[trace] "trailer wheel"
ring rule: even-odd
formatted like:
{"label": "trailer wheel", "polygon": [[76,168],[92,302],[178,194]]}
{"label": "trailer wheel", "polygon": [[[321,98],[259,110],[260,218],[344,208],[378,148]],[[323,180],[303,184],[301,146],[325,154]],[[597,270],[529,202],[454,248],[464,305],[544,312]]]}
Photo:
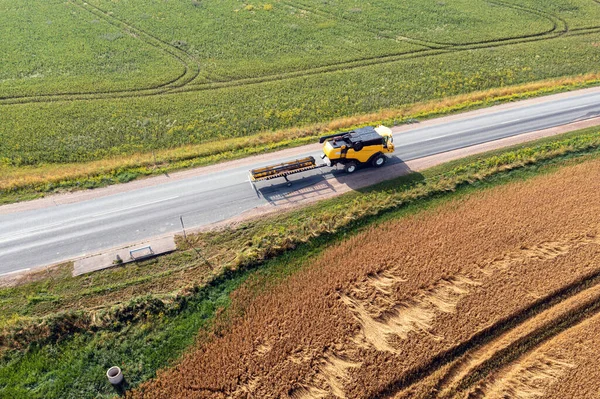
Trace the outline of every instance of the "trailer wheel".
{"label": "trailer wheel", "polygon": [[386,156],[382,154],[379,154],[375,156],[372,161],[372,165],[375,167],[379,167],[383,166],[386,162],[387,161],[387,157]]}
{"label": "trailer wheel", "polygon": [[357,163],[352,161],[345,164],[344,169],[345,172],[349,174],[351,174],[355,172],[357,168]]}

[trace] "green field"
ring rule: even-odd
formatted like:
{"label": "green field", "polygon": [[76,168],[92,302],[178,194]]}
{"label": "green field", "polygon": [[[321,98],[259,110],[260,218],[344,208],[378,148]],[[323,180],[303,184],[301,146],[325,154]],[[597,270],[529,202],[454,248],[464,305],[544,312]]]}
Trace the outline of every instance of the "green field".
{"label": "green field", "polygon": [[[595,0],[518,0],[502,1],[465,0],[389,2],[378,0],[367,3],[351,0],[313,0],[248,3],[235,0],[119,1],[95,0],[48,1],[0,0],[0,159],[0,173],[7,175],[46,165],[87,162],[191,145],[323,122],[483,90],[600,71],[600,3]],[[0,186],[0,196],[8,193]]]}
{"label": "green field", "polygon": [[0,1],[0,34],[3,39],[0,43],[0,97],[7,98],[35,94],[51,94],[64,92],[125,90],[158,85],[179,75],[182,68],[174,58],[116,27],[105,20],[97,18],[71,4],[56,0],[40,1],[33,7],[26,0]]}

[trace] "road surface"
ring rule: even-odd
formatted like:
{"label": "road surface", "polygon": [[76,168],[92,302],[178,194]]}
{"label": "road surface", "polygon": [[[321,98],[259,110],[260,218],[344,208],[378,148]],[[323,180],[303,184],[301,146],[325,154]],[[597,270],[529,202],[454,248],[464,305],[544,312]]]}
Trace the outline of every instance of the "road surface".
{"label": "road surface", "polygon": [[[230,218],[255,207],[266,204],[269,198],[284,195],[290,189],[279,179],[260,184],[260,197],[248,182],[248,167],[224,167],[220,170],[198,176],[75,203],[0,215],[0,275],[24,269],[50,264],[148,238],[181,231],[180,220],[181,215],[187,227],[197,227]],[[410,130],[394,128],[403,132],[394,136],[396,151],[390,163],[406,161],[478,144],[573,122],[600,115],[600,90],[595,89],[561,96],[550,96],[522,106],[501,109],[493,108],[463,115],[448,122],[421,127],[417,124]],[[302,179],[302,187],[335,177],[344,172],[322,168],[305,174],[291,176],[289,180]],[[319,152],[312,151],[293,157],[314,156],[318,159]],[[251,168],[266,166],[264,162],[255,164]]]}

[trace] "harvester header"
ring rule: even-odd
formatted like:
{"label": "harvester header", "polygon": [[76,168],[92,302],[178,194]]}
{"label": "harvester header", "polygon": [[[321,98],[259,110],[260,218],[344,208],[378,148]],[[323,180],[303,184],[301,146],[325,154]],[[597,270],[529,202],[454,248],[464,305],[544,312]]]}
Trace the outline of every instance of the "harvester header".
{"label": "harvester header", "polygon": [[304,158],[265,167],[254,169],[250,171],[250,175],[251,181],[257,181],[268,180],[279,177],[284,177],[286,181],[288,181],[287,176],[293,174],[317,168],[317,165],[314,157],[310,156]]}

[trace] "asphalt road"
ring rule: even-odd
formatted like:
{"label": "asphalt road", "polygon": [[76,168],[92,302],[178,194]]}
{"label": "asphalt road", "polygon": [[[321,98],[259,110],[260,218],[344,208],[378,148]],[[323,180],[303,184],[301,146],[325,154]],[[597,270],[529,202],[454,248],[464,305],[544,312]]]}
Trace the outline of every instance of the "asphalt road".
{"label": "asphalt road", "polygon": [[[248,181],[248,167],[238,167],[204,175],[81,202],[34,210],[0,215],[0,275],[18,270],[45,265],[152,237],[181,231],[179,217],[183,216],[186,227],[197,227],[226,219],[263,204],[269,199],[284,195],[290,189],[279,179],[260,184],[260,197],[252,188]],[[559,99],[548,97],[535,104],[506,110],[488,109],[484,115],[471,116],[455,121],[428,127],[415,126],[412,130],[395,135],[394,140],[397,149],[390,163],[405,161],[529,132],[566,124],[600,115],[600,91]],[[321,168],[305,174],[292,176],[290,180],[301,179],[304,186],[334,178],[344,172]],[[318,159],[319,153],[308,153],[296,157],[312,155]],[[266,165],[259,163],[252,168]]]}

